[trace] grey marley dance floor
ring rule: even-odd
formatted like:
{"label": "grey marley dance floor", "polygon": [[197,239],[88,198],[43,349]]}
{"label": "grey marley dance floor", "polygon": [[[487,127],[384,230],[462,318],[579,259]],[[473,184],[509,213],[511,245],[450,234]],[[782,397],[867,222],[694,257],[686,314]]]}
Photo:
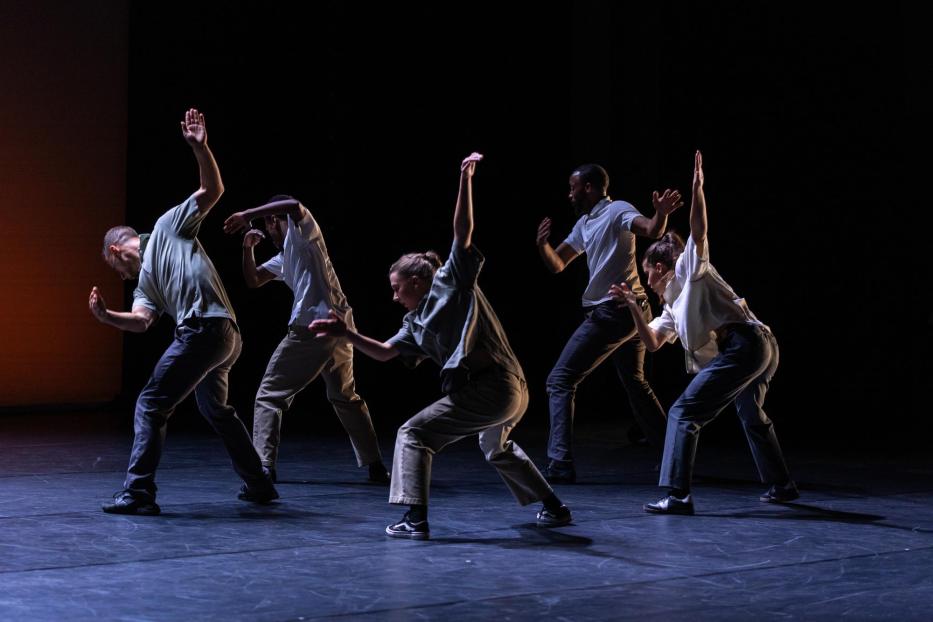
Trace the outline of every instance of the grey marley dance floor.
{"label": "grey marley dance floor", "polygon": [[[263,508],[237,501],[238,482],[217,438],[195,431],[170,431],[159,476],[162,517],[123,517],[102,514],[98,505],[120,487],[131,440],[127,433],[108,432],[94,414],[56,415],[0,417],[0,620],[305,620],[318,619],[407,620],[829,619],[932,619],[933,611],[933,463],[917,456],[840,456],[788,450],[788,458],[803,493],[798,504],[762,505],[746,447],[701,447],[695,491],[697,517],[659,517],[642,513],[641,504],[658,498],[654,454],[646,448],[626,446],[618,430],[583,427],[578,433],[579,483],[556,489],[574,511],[574,526],[547,531],[534,527],[536,506],[518,507],[470,438],[449,448],[435,459],[430,542],[387,540],[382,529],[402,512],[386,503],[387,488],[365,483],[365,470],[356,469],[347,439],[300,434],[286,437],[279,467],[281,502]],[[516,438],[537,461],[544,456],[543,432],[519,430]],[[382,434],[384,454],[391,456],[391,436]]]}

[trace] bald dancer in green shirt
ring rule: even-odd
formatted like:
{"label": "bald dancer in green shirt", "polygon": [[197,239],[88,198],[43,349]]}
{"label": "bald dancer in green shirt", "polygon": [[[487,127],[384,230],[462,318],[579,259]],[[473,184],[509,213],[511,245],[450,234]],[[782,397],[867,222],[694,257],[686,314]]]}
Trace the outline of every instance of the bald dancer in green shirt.
{"label": "bald dancer in green shirt", "polygon": [[155,472],[161,457],[168,419],[178,404],[194,391],[200,412],[221,437],[239,476],[245,481],[238,498],[250,502],[267,503],[279,497],[263,468],[245,427],[228,401],[228,373],[240,354],[242,343],[233,310],[218,274],[196,236],[203,221],[224,191],[220,173],[208,144],[204,115],[190,108],[181,124],[182,135],[194,152],[200,171],[200,188],[185,201],[159,217],[151,234],[138,235],[131,227],[120,226],[110,229],[104,237],[103,253],[105,261],[125,280],[139,279],[130,313],[109,310],[97,286],[92,289],[89,300],[90,311],[99,321],[125,331],[146,332],[164,312],[176,322],[175,339],[162,356],[135,404],[134,441],[124,487],[101,507],[107,513],[153,515],[161,513],[156,498]]}

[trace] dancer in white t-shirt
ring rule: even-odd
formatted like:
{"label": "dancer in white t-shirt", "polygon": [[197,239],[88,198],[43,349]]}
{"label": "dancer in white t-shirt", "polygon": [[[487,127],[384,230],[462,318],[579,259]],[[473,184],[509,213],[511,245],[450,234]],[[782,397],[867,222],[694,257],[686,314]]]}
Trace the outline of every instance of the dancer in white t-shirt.
{"label": "dancer in white t-shirt", "polygon": [[799,494],[786,466],[772,423],[762,408],[767,390],[778,365],[778,345],[770,329],[759,321],[710,263],[707,236],[707,220],[701,153],[696,151],[690,219],[691,234],[685,246],[676,234],[668,233],[646,251],[642,264],[649,286],[663,301],[663,313],[649,323],[644,320],[637,297],[625,282],[610,287],[611,294],[631,311],[641,339],[651,352],[679,338],[685,350],[687,371],[696,375],[669,412],[659,486],[670,488],[669,496],[643,507],[649,513],[694,514],[694,507],[690,487],[695,456],[700,430],[729,404],[734,402],[762,482],[772,485],[759,499],[764,502],[787,502],[798,498]]}
{"label": "dancer in white t-shirt", "polygon": [[[389,477],[383,462],[367,405],[356,392],[353,371],[353,347],[347,340],[338,338],[317,338],[306,328],[312,321],[329,317],[332,308],[348,325],[353,325],[352,312],[335,273],[319,226],[308,209],[292,196],[277,195],[264,205],[231,215],[223,227],[229,233],[248,230],[243,241],[243,273],[248,286],[254,289],[276,279],[284,282],[294,291],[294,300],[287,333],[271,357],[256,396],[254,411],[253,442],[263,464],[274,481],[277,477],[277,463],[283,412],[289,409],[296,395],[320,375],[325,382],[328,398],[350,438],[359,466],[368,466],[370,481],[387,484]],[[253,249],[263,237],[261,230],[249,230],[250,220],[264,218],[265,230],[280,252],[257,268]]]}

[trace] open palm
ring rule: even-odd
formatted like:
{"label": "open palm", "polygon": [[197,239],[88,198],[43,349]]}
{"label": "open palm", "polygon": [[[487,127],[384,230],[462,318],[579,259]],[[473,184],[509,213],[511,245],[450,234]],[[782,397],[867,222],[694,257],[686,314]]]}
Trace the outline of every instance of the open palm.
{"label": "open palm", "polygon": [[704,181],[704,175],[701,151],[697,150],[695,156],[695,166],[693,184],[694,189],[699,189],[703,187]]}
{"label": "open palm", "polygon": [[181,123],[181,127],[184,139],[191,145],[205,145],[207,138],[206,126],[204,116],[197,110],[192,108],[185,113],[185,119]]}

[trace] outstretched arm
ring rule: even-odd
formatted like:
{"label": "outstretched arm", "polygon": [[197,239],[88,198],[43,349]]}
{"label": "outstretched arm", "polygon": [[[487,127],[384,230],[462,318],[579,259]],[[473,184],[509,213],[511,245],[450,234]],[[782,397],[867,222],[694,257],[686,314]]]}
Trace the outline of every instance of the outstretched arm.
{"label": "outstretched arm", "polygon": [[262,232],[256,229],[251,229],[245,235],[243,241],[243,245],[242,268],[245,281],[249,288],[257,288],[274,279],[275,275],[261,267],[257,267],[254,254],[254,247],[261,241],[264,236]]}
{"label": "outstretched arm", "polygon": [[205,214],[216,204],[224,190],[218,166],[207,143],[207,133],[204,115],[193,108],[186,112],[185,118],[181,123],[182,135],[191,147],[198,163],[200,178],[200,187],[194,195],[200,212]]}
{"label": "outstretched arm", "polygon": [[346,324],[332,309],[329,318],[325,319],[314,320],[309,326],[309,330],[317,336],[330,336],[346,338],[353,346],[368,356],[379,361],[388,361],[399,355],[398,349],[386,342],[381,342],[377,340],[363,335],[354,330],[349,329]]}
{"label": "outstretched arm", "polygon": [[695,165],[693,181],[693,187],[690,216],[691,237],[698,248],[703,248],[703,243],[707,235],[707,218],[705,196],[703,187],[704,185],[704,174],[702,166],[702,157],[701,152],[697,150],[695,156]]}
{"label": "outstretched arm", "polygon": [[618,285],[614,284],[610,287],[610,294],[618,303],[626,305],[630,311],[639,334],[639,336],[649,351],[653,352],[659,349],[665,342],[655,330],[650,327],[644,318],[641,307],[639,306],[635,295],[625,282]]}
{"label": "outstretched arm", "polygon": [[117,312],[108,310],[104,299],[96,285],[92,289],[89,299],[89,309],[96,319],[102,323],[113,326],[121,330],[133,332],[145,332],[154,323],[156,316],[150,309],[140,306],[132,308],[132,312]]}
{"label": "outstretched arm", "polygon": [[539,224],[536,241],[539,254],[548,269],[553,273],[559,273],[563,271],[569,263],[574,259],[581,254],[569,245],[563,242],[555,249],[550,245],[548,239],[551,232],[551,219],[546,217]]}
{"label": "outstretched arm", "polygon": [[656,190],[652,195],[652,201],[655,211],[654,216],[650,219],[641,216],[635,217],[630,230],[637,235],[654,239],[659,239],[666,229],[668,216],[684,204],[678,190],[666,189],[660,196]]}
{"label": "outstretched arm", "polygon": [[286,199],[265,204],[258,207],[232,214],[224,221],[224,231],[229,234],[249,229],[252,220],[269,216],[289,215],[295,223],[299,222],[307,212],[296,199]]}
{"label": "outstretched arm", "polygon": [[464,159],[461,164],[461,172],[458,196],[455,210],[453,223],[455,244],[464,249],[470,248],[473,228],[472,181],[477,163],[483,159],[483,155],[475,152]]}

